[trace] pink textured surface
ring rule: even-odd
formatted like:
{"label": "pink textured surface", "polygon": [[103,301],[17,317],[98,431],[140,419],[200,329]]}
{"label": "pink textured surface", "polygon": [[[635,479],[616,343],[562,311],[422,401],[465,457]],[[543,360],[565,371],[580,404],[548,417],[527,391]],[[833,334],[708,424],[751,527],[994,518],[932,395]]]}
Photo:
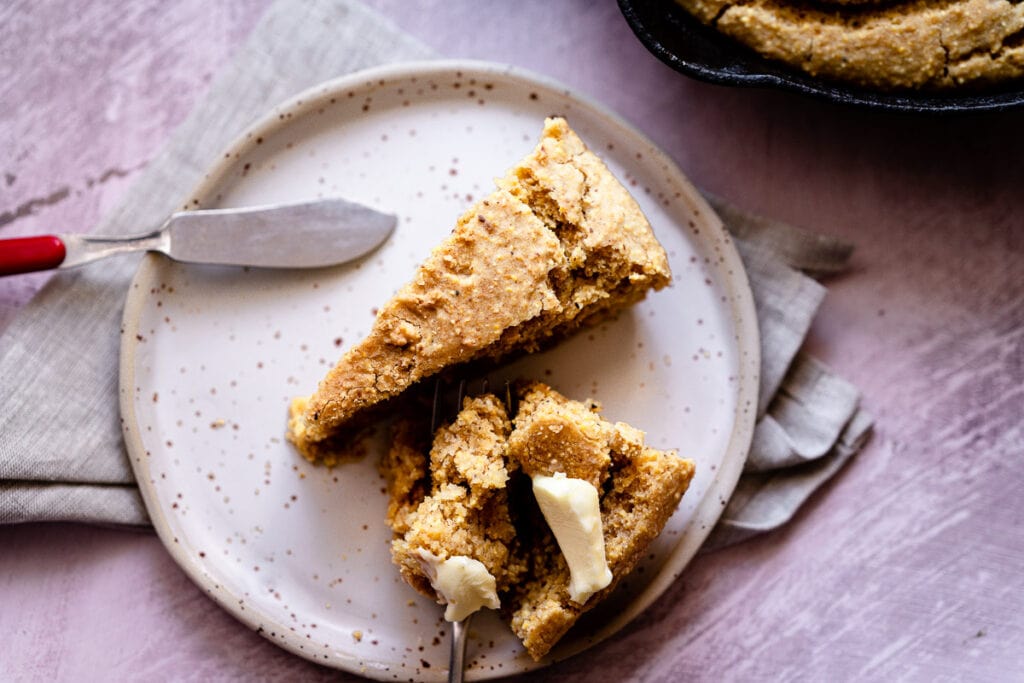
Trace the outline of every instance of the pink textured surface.
{"label": "pink textured surface", "polygon": [[[536,676],[552,680],[1007,679],[1024,672],[1024,539],[1024,424],[1024,169],[1020,114],[925,119],[849,110],[774,92],[725,89],[690,81],[660,64],[639,46],[612,3],[500,3],[450,2],[377,0],[369,3],[446,56],[511,62],[562,80],[612,107],[660,144],[698,185],[749,209],[856,242],[854,271],[834,281],[809,343],[811,350],[861,387],[879,424],[869,447],[784,530],[695,561],[676,587],[618,638]],[[266,1],[160,3],[148,0],[129,4],[25,3],[0,6],[0,102],[0,238],[46,231],[87,231],[119,198],[256,21]],[[111,679],[336,678],[335,674],[290,656],[237,623],[189,582],[152,535],[65,525],[0,527],[0,679]],[[46,277],[30,276],[0,280],[0,330]]]}

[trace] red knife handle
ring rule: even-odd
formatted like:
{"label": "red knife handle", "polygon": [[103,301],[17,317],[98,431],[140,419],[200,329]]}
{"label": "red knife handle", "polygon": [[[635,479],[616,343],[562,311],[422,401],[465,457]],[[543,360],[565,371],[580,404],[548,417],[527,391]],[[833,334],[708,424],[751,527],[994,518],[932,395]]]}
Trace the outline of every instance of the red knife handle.
{"label": "red knife handle", "polygon": [[65,260],[66,252],[64,243],[58,236],[52,235],[28,237],[0,240],[0,276],[52,269],[57,267]]}

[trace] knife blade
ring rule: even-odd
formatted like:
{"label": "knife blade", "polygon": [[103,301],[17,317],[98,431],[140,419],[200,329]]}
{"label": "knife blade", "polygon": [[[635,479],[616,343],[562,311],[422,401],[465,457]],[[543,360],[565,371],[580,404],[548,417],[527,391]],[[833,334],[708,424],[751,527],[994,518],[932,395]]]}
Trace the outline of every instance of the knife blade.
{"label": "knife blade", "polygon": [[129,238],[111,238],[69,234],[0,240],[0,275],[56,268],[71,268],[114,254],[142,250],[156,251],[183,262],[279,268],[313,268],[339,264],[358,258],[372,251],[386,241],[397,224],[396,217],[344,199],[329,199],[239,208],[186,211],[172,214],[159,230],[143,235]]}

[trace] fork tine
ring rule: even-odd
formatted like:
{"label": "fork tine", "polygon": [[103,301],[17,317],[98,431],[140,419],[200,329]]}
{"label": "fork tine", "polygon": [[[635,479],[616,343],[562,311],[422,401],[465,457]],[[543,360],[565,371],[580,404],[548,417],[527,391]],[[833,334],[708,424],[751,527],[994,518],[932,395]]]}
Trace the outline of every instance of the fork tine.
{"label": "fork tine", "polygon": [[434,386],[430,427],[430,431],[431,439],[439,426],[439,422],[441,417],[440,413],[441,389],[441,379],[436,379]]}
{"label": "fork tine", "polygon": [[455,412],[457,415],[462,409],[464,400],[466,396],[466,379],[460,379],[458,385]]}
{"label": "fork tine", "polygon": [[[455,418],[462,409],[465,398],[469,395],[483,395],[491,392],[489,377],[485,377],[479,380],[479,391],[474,393],[469,391],[469,384],[466,379],[459,379],[456,389],[455,404],[452,410],[448,410],[448,402],[451,398],[451,394],[443,388],[444,381],[437,379],[434,384],[430,426],[431,437],[443,423]],[[510,419],[515,413],[515,401],[510,380],[504,380],[503,404]],[[477,384],[475,379],[473,385]]]}
{"label": "fork tine", "polygon": [[510,381],[506,380],[504,384],[505,394],[505,408],[509,418],[511,419],[514,415],[512,390]]}

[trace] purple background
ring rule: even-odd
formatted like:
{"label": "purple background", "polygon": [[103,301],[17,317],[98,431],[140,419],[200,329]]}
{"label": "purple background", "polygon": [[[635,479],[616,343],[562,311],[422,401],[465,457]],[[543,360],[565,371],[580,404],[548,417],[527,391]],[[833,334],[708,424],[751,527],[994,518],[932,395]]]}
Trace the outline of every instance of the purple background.
{"label": "purple background", "polygon": [[[878,425],[870,445],[784,529],[697,560],[665,596],[618,637],[535,677],[571,681],[667,680],[1008,679],[1024,672],[1024,463],[1024,217],[1024,135],[1020,113],[947,118],[878,114],[769,91],[727,89],[691,81],[662,65],[636,41],[613,3],[528,1],[509,3],[376,0],[368,3],[445,56],[514,63],[560,80],[610,106],[663,147],[697,185],[748,209],[857,243],[853,271],[828,283],[831,291],[809,339],[809,349],[862,388]],[[0,14],[0,238],[47,231],[86,232],[115,204],[257,22],[267,0],[83,3],[65,1],[5,3]],[[234,621],[191,584],[151,534],[56,524],[0,527],[0,679],[337,679],[336,674],[289,655]],[[0,280],[0,330],[46,278],[36,275]]]}

